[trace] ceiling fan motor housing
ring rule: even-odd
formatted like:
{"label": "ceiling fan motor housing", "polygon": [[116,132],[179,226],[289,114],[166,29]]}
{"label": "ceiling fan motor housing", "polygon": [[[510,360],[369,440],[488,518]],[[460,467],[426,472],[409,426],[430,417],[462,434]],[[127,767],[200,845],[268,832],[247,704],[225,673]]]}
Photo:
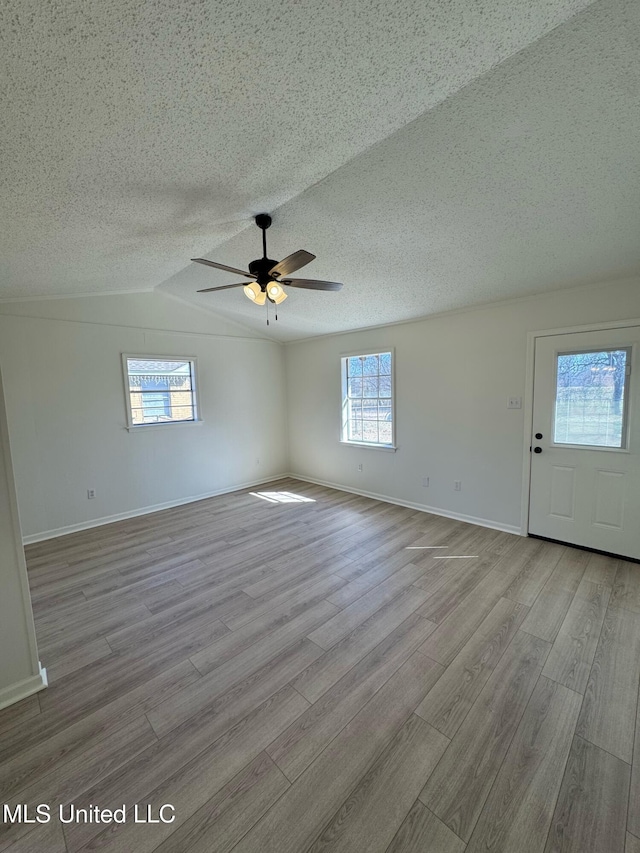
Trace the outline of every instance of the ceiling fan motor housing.
{"label": "ceiling fan motor housing", "polygon": [[267,258],[260,258],[249,263],[249,271],[256,276],[257,281],[263,291],[264,291],[269,282],[276,280],[276,275],[270,275],[269,272],[278,262],[275,260]]}

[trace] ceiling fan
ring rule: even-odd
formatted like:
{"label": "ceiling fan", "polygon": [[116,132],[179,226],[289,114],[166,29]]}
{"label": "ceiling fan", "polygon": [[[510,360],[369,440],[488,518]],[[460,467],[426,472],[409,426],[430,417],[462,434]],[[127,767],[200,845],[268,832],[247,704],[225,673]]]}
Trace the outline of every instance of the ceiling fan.
{"label": "ceiling fan", "polygon": [[263,257],[249,263],[249,272],[202,258],[195,258],[190,260],[201,264],[237,274],[253,280],[249,283],[241,282],[229,285],[209,288],[197,291],[203,293],[224,290],[244,286],[245,295],[257,304],[264,305],[267,300],[277,306],[288,297],[283,286],[324,291],[338,291],[344,286],[338,282],[306,279],[291,279],[286,276],[314,260],[316,256],[304,250],[297,251],[278,262],[267,257],[266,240],[266,230],[270,227],[272,220],[270,214],[262,213],[255,217],[256,224],[262,231]]}

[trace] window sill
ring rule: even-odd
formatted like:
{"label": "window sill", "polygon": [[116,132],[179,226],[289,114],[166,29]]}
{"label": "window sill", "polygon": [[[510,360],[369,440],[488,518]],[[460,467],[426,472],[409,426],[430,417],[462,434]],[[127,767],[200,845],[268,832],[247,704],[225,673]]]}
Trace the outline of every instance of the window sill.
{"label": "window sill", "polygon": [[394,445],[377,444],[351,441],[340,440],[340,444],[346,447],[353,447],[363,449],[368,449],[395,453],[397,451],[398,447]]}
{"label": "window sill", "polygon": [[127,431],[132,432],[145,431],[149,429],[187,427],[191,427],[203,424],[205,422],[201,419],[193,421],[182,421],[159,423],[128,425],[124,427]]}

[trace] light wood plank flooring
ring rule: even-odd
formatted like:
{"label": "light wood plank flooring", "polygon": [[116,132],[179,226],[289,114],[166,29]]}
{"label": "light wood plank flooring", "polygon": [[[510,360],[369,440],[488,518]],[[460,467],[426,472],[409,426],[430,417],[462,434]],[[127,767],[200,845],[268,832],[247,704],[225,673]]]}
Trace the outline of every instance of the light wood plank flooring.
{"label": "light wood plank flooring", "polygon": [[[627,853],[640,851],[640,740],[636,738],[640,668],[640,565],[475,526],[288,479],[261,487],[262,497],[243,491],[37,544],[26,549],[41,657],[50,675],[50,688],[0,713],[0,803],[51,804],[56,811],[50,825],[0,824],[0,851],[101,851],[181,853],[478,853]],[[175,822],[147,824],[58,823],[57,807],[102,808],[175,806]]]}

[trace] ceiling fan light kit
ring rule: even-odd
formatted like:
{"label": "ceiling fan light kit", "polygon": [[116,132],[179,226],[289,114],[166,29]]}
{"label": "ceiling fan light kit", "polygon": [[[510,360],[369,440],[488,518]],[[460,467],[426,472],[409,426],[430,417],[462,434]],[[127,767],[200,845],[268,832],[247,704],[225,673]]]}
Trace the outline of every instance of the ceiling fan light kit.
{"label": "ceiling fan light kit", "polygon": [[266,294],[257,282],[252,282],[244,286],[244,293],[249,299],[259,305],[264,305],[266,301]]}
{"label": "ceiling fan light kit", "polygon": [[277,305],[284,301],[287,297],[286,293],[282,287],[278,282],[271,282],[267,287],[267,295],[270,300]]}
{"label": "ceiling fan light kit", "polygon": [[270,303],[278,306],[288,297],[283,286],[326,291],[336,291],[342,288],[342,283],[316,280],[282,278],[314,260],[316,256],[304,250],[299,250],[278,262],[267,257],[266,238],[266,230],[270,227],[272,220],[270,214],[262,213],[255,217],[256,224],[262,231],[263,257],[250,262],[248,272],[202,258],[195,258],[190,260],[204,265],[241,275],[254,280],[249,283],[240,282],[235,284],[204,289],[197,292],[203,293],[229,289],[242,286],[245,294],[254,304],[263,305]]}

